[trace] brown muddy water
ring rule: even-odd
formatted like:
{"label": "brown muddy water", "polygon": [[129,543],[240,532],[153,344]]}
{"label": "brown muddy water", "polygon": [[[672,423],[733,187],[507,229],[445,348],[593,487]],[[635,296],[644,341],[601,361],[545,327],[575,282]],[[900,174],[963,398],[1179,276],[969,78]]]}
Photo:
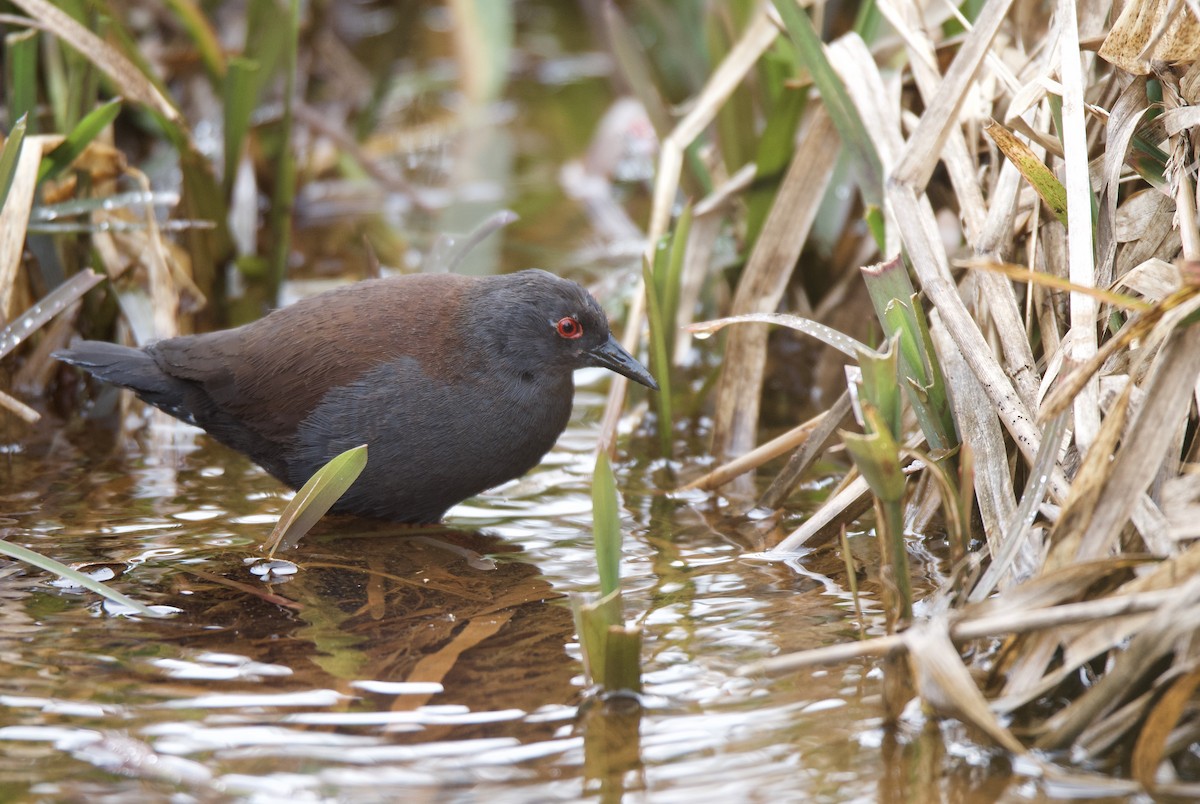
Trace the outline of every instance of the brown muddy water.
{"label": "brown muddy water", "polygon": [[[653,460],[650,434],[625,435],[616,469],[624,506],[623,578],[628,618],[645,626],[643,698],[604,704],[587,697],[566,595],[597,589],[591,530],[590,479],[606,374],[581,372],[574,419],[556,448],[530,476],[453,509],[444,528],[418,531],[351,519],[327,519],[291,554],[299,573],[268,584],[247,566],[286,502],[287,492],[265,473],[191,428],[136,407],[125,417],[140,427],[120,437],[98,424],[51,422],[36,435],[10,428],[1,438],[0,507],[4,537],[67,563],[86,565],[123,592],[179,612],[160,622],[130,617],[94,596],[13,563],[0,570],[0,800],[61,801],[618,801],[1037,801],[1063,797],[1101,801],[1078,789],[1057,790],[1027,775],[953,723],[932,724],[914,712],[897,731],[881,726],[876,663],[859,662],[772,679],[739,677],[739,665],[783,652],[860,638],[841,554],[828,550],[773,566],[745,558],[756,522],[726,515],[708,496],[664,494],[706,464],[704,420],[679,424],[678,465]],[[614,289],[633,280],[640,248],[564,195],[558,179],[566,161],[580,158],[612,95],[608,63],[559,4],[522,3],[518,65],[506,102],[460,135],[470,145],[448,156],[468,168],[437,216],[415,224],[401,213],[385,223],[426,244],[435,230],[467,229],[493,209],[508,205],[523,216],[479,254],[479,271],[541,266]],[[338,206],[314,191],[298,200],[302,246],[331,242],[321,227],[346,226]],[[868,630],[874,632],[869,577],[875,548],[869,533],[850,539],[864,572]],[[645,201],[635,182],[629,191],[633,209]]]}

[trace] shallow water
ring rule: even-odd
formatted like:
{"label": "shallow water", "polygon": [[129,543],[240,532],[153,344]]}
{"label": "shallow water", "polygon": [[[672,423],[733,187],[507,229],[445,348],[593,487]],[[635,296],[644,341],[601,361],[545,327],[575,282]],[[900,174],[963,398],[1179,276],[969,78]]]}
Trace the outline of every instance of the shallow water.
{"label": "shallow water", "polygon": [[[4,538],[113,576],[111,585],[146,602],[176,607],[174,618],[141,620],[19,564],[0,569],[0,800],[568,801],[584,798],[672,801],[1027,801],[1063,796],[1098,801],[1099,791],[1048,787],[1011,771],[1007,758],[980,746],[958,726],[911,718],[896,732],[881,727],[877,664],[869,660],[772,679],[740,677],[738,666],[786,651],[853,640],[860,635],[841,556],[828,550],[782,566],[749,561],[755,523],[723,514],[705,495],[665,495],[679,481],[648,456],[653,441],[644,433],[625,439],[617,470],[626,536],[622,569],[627,617],[644,625],[644,691],[640,704],[587,698],[566,596],[598,586],[591,540],[590,477],[605,374],[584,371],[572,424],[555,449],[531,475],[452,510],[445,528],[416,530],[343,518],[326,519],[288,558],[300,567],[293,577],[267,584],[248,565],[285,503],[287,492],[265,473],[190,428],[156,414],[130,438],[99,427],[49,422],[37,435],[9,432],[0,462],[0,508]],[[535,57],[514,79],[510,103],[472,157],[496,171],[459,187],[463,229],[503,202],[524,216],[480,255],[484,268],[540,266],[594,280],[617,264],[604,288],[615,290],[634,276],[639,243],[619,240],[564,195],[557,181],[562,161],[579,156],[611,93],[596,59],[548,2],[527,4],[519,45]],[[703,426],[680,443],[684,474],[703,460]],[[858,559],[869,567],[875,549],[868,534],[851,540]],[[299,243],[320,242],[321,228],[311,220]],[[136,407],[128,418],[140,426],[146,414]]]}
{"label": "shallow water", "polygon": [[[264,472],[188,427],[164,420],[107,450],[94,428],[10,454],[5,470],[6,537],[62,560],[117,574],[111,585],[146,602],[177,607],[176,616],[159,622],[126,616],[93,596],[13,565],[0,580],[1,649],[7,666],[0,688],[0,800],[164,800],[170,797],[382,801],[402,799],[548,801],[587,798],[665,801],[1039,800],[1046,791],[1009,773],[1007,760],[975,744],[956,727],[911,722],[896,733],[882,729],[875,662],[862,662],[771,679],[739,677],[737,666],[784,651],[853,640],[859,628],[850,597],[838,586],[843,560],[827,550],[787,566],[750,562],[734,527],[704,497],[669,497],[651,488],[648,461],[624,461],[617,467],[625,510],[624,582],[627,617],[645,627],[642,705],[586,700],[567,594],[596,589],[589,494],[600,387],[582,387],[571,427],[541,466],[527,477],[452,510],[445,529],[412,529],[347,518],[327,519],[286,557],[301,569],[284,582],[264,583],[247,565],[287,499],[284,490]],[[869,561],[871,539],[859,535],[853,549]]]}

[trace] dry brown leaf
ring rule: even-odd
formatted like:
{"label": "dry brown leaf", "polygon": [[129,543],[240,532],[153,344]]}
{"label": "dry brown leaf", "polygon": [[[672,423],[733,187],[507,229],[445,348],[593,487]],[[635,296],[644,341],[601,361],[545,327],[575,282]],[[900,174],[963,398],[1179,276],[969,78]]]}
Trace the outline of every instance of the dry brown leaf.
{"label": "dry brown leaf", "polygon": [[1178,266],[1156,258],[1152,258],[1138,265],[1116,281],[1114,288],[1124,286],[1152,301],[1164,299],[1181,288],[1182,283]]}
{"label": "dry brown leaf", "polygon": [[1200,670],[1193,670],[1174,681],[1151,709],[1138,735],[1131,759],[1131,775],[1148,790],[1153,791],[1157,785],[1157,771],[1163,759],[1163,752],[1169,736],[1186,711],[1191,708],[1193,695],[1200,684]]}
{"label": "dry brown leaf", "polygon": [[[435,652],[424,656],[417,663],[405,680],[409,682],[442,682],[452,670],[462,654],[500,631],[514,616],[515,610],[502,611],[473,617],[453,638],[450,642]],[[426,703],[432,694],[424,695],[398,696],[393,711],[414,709]]]}
{"label": "dry brown leaf", "polygon": [[[1127,72],[1139,75],[1148,75],[1152,70],[1152,62],[1189,63],[1200,57],[1200,24],[1185,3],[1168,0],[1131,0],[1124,7],[1100,48],[1098,55]],[[1176,11],[1173,17],[1166,17],[1172,6]]]}
{"label": "dry brown leaf", "polygon": [[942,621],[919,624],[904,632],[903,636],[918,691],[922,699],[938,713],[955,717],[982,730],[1002,747],[1016,754],[1025,754],[1025,748],[996,718],[950,639],[946,623]]}

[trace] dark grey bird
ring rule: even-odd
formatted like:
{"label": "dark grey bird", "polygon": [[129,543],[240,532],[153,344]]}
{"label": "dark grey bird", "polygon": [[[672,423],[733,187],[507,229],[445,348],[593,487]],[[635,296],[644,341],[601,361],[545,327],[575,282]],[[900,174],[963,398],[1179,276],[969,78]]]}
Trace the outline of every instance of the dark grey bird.
{"label": "dark grey bird", "polygon": [[141,399],[182,420],[199,426],[219,441],[243,453],[295,489],[334,456],[359,444],[368,444],[368,466],[333,511],[414,523],[437,522],[452,505],[528,471],[550,450],[568,422],[573,400],[573,370],[591,366],[605,367],[656,390],[652,375],[612,337],[604,311],[579,284],[542,271],[529,270],[507,275],[480,277],[445,274],[420,274],[365,281],[308,298],[239,328],[163,340],[140,349],[84,340],[54,355],[106,382],[129,388]]}

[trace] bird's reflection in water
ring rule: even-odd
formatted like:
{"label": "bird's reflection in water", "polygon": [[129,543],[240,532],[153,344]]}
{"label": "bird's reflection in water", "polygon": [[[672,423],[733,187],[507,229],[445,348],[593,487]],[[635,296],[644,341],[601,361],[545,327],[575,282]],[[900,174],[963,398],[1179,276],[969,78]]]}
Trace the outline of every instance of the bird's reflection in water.
{"label": "bird's reflection in water", "polygon": [[[159,601],[178,605],[195,628],[180,634],[179,623],[163,626],[163,638],[182,640],[192,649],[230,653],[293,670],[286,687],[333,688],[361,699],[354,705],[399,710],[431,704],[451,704],[475,711],[523,710],[577,703],[579,690],[571,681],[580,671],[563,647],[574,637],[568,606],[534,566],[522,560],[519,546],[481,532],[399,526],[338,516],[321,522],[294,551],[279,555],[296,564],[299,571],[282,582],[264,583],[249,572],[241,555],[177,575],[177,599]],[[363,680],[437,682],[445,688],[442,693],[398,696],[372,702],[355,683]],[[456,729],[455,738],[468,736]]]}

